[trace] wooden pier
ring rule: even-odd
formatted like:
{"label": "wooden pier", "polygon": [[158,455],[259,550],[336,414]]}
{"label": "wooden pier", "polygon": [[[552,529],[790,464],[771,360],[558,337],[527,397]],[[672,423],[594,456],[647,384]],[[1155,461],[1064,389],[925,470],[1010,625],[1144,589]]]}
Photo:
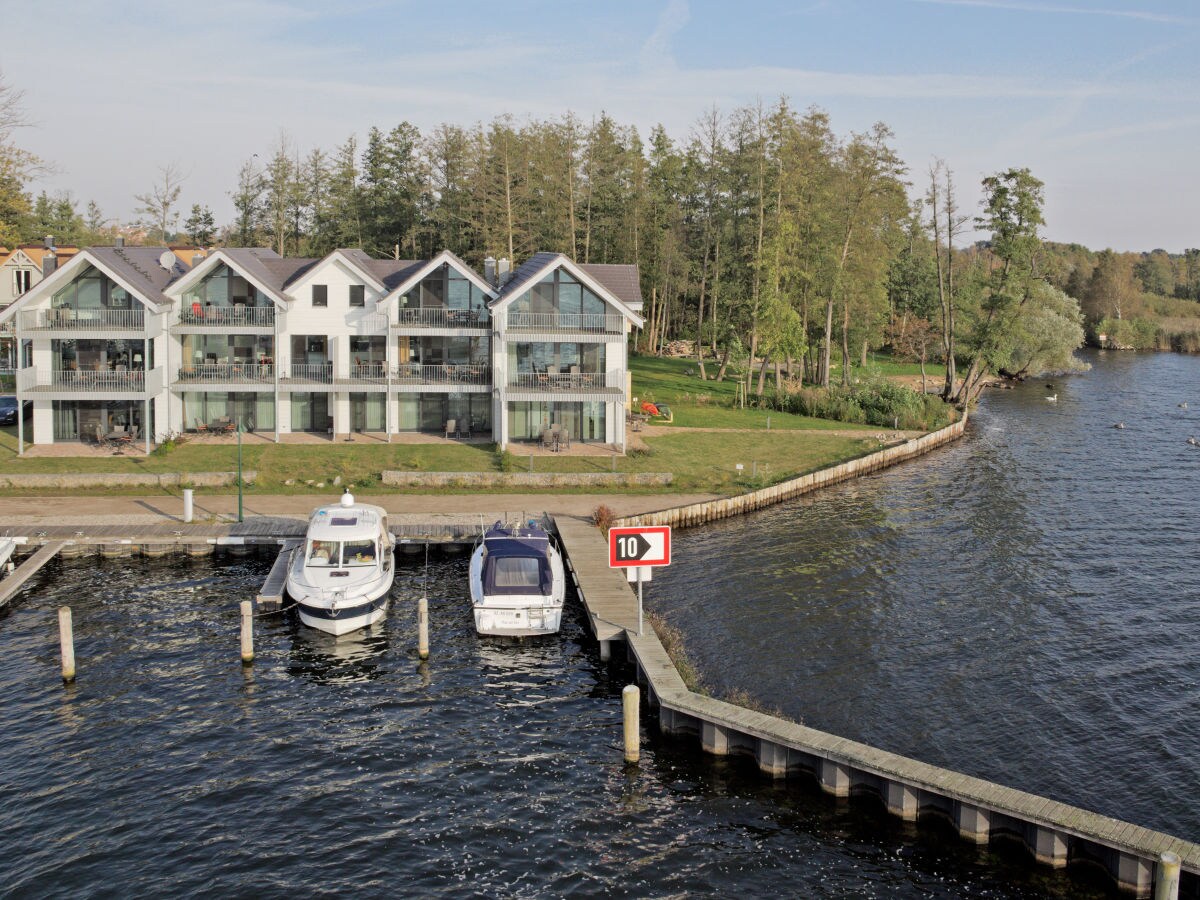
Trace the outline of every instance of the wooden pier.
{"label": "wooden pier", "polygon": [[950,822],[963,839],[981,845],[1011,837],[1023,842],[1037,861],[1057,868],[1086,861],[1105,867],[1122,890],[1148,898],[1154,885],[1161,854],[1176,853],[1182,862],[1184,897],[1200,894],[1200,845],[1185,840],[985,780],[948,770],[693,692],[687,687],[652,627],[637,635],[637,598],[625,579],[608,567],[608,547],[601,532],[585,520],[559,517],[556,524],[578,591],[605,657],[609,642],[622,639],[663,734],[697,739],[708,754],[750,756],[765,775],[775,778],[811,775],[825,792],[836,797],[874,795],[889,812],[909,822],[936,815]]}
{"label": "wooden pier", "polygon": [[59,553],[63,546],[63,541],[52,541],[43,545],[31,556],[27,558],[9,575],[0,582],[0,608],[5,607],[21,588],[45,565]]}
{"label": "wooden pier", "polygon": [[286,583],[287,573],[293,550],[301,544],[301,540],[295,539],[285,540],[263,585],[256,597],[256,606],[259,612],[277,612],[282,609]]}

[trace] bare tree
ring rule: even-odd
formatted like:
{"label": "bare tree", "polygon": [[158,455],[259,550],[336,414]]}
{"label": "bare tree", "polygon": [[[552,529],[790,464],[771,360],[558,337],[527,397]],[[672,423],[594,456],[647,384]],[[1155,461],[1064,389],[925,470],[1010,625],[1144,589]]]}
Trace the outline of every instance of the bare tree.
{"label": "bare tree", "polygon": [[178,220],[179,214],[175,207],[181,194],[182,184],[186,176],[175,162],[159,168],[159,179],[148,192],[137,194],[133,198],[140,204],[134,211],[145,216],[161,241],[166,244]]}

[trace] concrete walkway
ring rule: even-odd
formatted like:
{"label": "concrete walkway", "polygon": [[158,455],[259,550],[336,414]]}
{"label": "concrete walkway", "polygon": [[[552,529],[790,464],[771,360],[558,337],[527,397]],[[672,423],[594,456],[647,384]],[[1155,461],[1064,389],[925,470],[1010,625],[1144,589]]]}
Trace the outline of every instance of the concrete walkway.
{"label": "concrete walkway", "polygon": [[[635,515],[715,499],[713,494],[538,494],[481,493],[475,494],[361,494],[361,500],[383,506],[391,513],[472,514],[498,510],[517,510],[589,517],[599,504],[608,505],[619,516]],[[98,525],[112,522],[157,524],[182,521],[183,504],[182,497],[153,495],[149,496],[19,497],[0,498],[0,523],[7,531],[16,526],[57,525]],[[335,489],[323,494],[249,496],[244,499],[244,515],[307,518],[313,509],[322,504],[336,502],[339,492]],[[237,519],[237,495],[198,495],[195,499],[195,522]]]}

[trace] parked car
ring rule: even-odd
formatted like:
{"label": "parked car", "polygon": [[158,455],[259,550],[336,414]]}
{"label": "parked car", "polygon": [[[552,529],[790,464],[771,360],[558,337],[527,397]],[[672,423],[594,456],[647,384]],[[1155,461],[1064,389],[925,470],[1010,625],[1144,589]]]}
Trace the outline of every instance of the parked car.
{"label": "parked car", "polygon": [[[15,425],[17,422],[17,400],[15,396],[0,396],[0,425]],[[24,413],[27,420],[31,417],[32,411],[31,404],[27,404]]]}

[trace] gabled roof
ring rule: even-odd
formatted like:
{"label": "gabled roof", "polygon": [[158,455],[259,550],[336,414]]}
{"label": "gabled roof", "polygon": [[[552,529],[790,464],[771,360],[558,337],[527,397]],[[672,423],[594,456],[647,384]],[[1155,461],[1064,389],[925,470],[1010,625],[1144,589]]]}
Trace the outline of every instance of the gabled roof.
{"label": "gabled roof", "polygon": [[562,253],[536,253],[514,270],[510,278],[490,305],[493,311],[521,295],[556,268],[562,268],[615,308],[639,328],[645,324],[639,313],[642,304],[636,265],[602,265],[598,264],[580,265],[573,262]]}
{"label": "gabled roof", "polygon": [[315,262],[309,259],[281,258],[270,248],[223,248],[208,255],[206,259],[171,285],[167,293],[170,298],[177,299],[201,281],[209,273],[222,264],[229,266],[253,284],[256,288],[272,298],[281,306],[286,305],[287,299],[284,295],[283,285],[294,276],[298,270]]}
{"label": "gabled roof", "polygon": [[19,246],[10,251],[0,250],[0,267],[12,263],[21,264],[22,256],[27,263],[41,270],[45,257],[53,254],[60,265],[79,252],[79,248],[71,246],[47,248],[43,245],[34,245],[30,246]]}
{"label": "gabled roof", "polygon": [[459,257],[449,250],[443,250],[430,260],[417,262],[404,272],[402,279],[389,289],[386,299],[406,293],[443,264],[448,264],[464,275],[492,300],[498,295],[496,289],[492,286]]}
{"label": "gabled roof", "polygon": [[93,266],[126,290],[144,304],[154,307],[167,306],[171,301],[163,292],[166,287],[187,272],[187,268],[172,252],[170,269],[160,265],[160,259],[167,250],[162,247],[91,247],[82,250],[7,307],[0,321],[15,315],[16,310],[30,304],[70,283],[88,265]]}
{"label": "gabled roof", "polygon": [[371,257],[359,248],[339,248],[332,251],[324,257],[316,261],[302,272],[298,270],[289,281],[289,285],[309,274],[314,270],[329,263],[340,262],[358,276],[371,287],[380,292],[386,292],[386,287],[382,280],[378,278],[370,264],[374,261]]}

